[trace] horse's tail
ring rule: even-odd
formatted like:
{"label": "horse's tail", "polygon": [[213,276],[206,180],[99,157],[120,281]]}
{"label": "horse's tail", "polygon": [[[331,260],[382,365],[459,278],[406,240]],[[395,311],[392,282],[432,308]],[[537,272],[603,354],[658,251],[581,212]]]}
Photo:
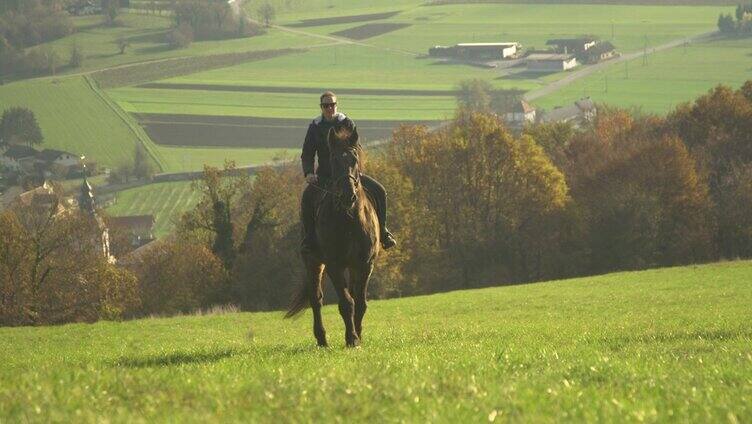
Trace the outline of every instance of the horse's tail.
{"label": "horse's tail", "polygon": [[309,282],[304,279],[302,284],[298,288],[291,301],[290,305],[286,314],[285,313],[285,318],[291,318],[297,315],[303,311],[309,305],[310,299],[310,291],[312,288]]}

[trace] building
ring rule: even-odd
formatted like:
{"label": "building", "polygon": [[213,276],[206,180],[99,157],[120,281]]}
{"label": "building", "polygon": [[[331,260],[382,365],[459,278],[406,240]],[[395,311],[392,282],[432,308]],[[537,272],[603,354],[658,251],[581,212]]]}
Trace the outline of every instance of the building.
{"label": "building", "polygon": [[152,215],[140,215],[136,216],[120,216],[110,217],[108,221],[111,229],[127,235],[130,240],[131,246],[135,249],[153,241],[155,238],[153,234],[153,228],[155,224],[155,217]]}
{"label": "building", "polygon": [[557,39],[548,40],[545,45],[552,46],[555,52],[565,54],[577,54],[586,51],[594,46],[598,43],[596,39],[592,37],[583,37],[579,38]]}
{"label": "building", "polygon": [[45,149],[37,154],[36,158],[41,162],[51,165],[57,165],[65,167],[76,166],[80,165],[81,161],[80,156],[64,151],[49,149]]}
{"label": "building", "polygon": [[566,54],[532,54],[527,57],[527,70],[530,72],[556,72],[565,71],[573,68],[577,66],[577,61],[575,56]]}
{"label": "building", "polygon": [[11,171],[19,172],[25,169],[33,169],[33,164],[39,152],[33,148],[23,145],[10,145],[0,156],[0,165],[5,168]]}
{"label": "building", "polygon": [[571,122],[576,125],[591,121],[597,116],[597,109],[594,103],[588,96],[577,101],[570,105],[556,108],[543,114],[541,118],[542,122]]}
{"label": "building", "polygon": [[507,112],[503,114],[504,119],[511,127],[521,127],[528,123],[534,123],[536,119],[536,109],[524,100],[516,101]]}
{"label": "building", "polygon": [[617,53],[612,43],[607,41],[605,42],[598,42],[595,46],[590,48],[586,51],[578,55],[578,60],[583,63],[597,63],[604,60],[607,60],[617,55]]}
{"label": "building", "polygon": [[429,56],[438,57],[448,57],[466,60],[499,60],[514,57],[522,46],[516,42],[499,42],[497,43],[460,43],[453,46],[435,46],[429,49]]}

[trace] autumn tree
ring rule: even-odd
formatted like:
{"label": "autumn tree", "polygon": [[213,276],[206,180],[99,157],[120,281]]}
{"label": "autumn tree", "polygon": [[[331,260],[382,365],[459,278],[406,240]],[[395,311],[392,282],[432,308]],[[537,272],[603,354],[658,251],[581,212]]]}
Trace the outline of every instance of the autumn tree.
{"label": "autumn tree", "polygon": [[412,181],[418,201],[432,213],[437,246],[450,265],[445,274],[446,278],[460,280],[465,287],[493,276],[506,275],[510,280],[530,278],[528,260],[538,252],[530,252],[524,257],[517,254],[534,239],[539,220],[548,214],[563,209],[568,202],[567,187],[563,176],[529,136],[515,141],[497,117],[473,112],[459,114],[452,124],[438,131],[404,128],[395,134],[395,142],[401,145],[394,157],[401,169]]}
{"label": "autumn tree", "polygon": [[223,170],[209,166],[205,166],[202,178],[194,183],[194,189],[201,193],[200,200],[194,209],[184,214],[179,225],[179,232],[185,234],[189,233],[211,246],[212,252],[220,258],[228,269],[232,269],[232,263],[237,252],[236,240],[240,240],[241,226],[232,214],[236,209],[236,204],[250,188],[250,179],[246,173],[238,170],[233,162],[226,162]]}
{"label": "autumn tree", "polygon": [[227,293],[227,275],[220,259],[204,246],[188,240],[169,238],[156,241],[149,245],[145,253],[126,259],[127,266],[138,278],[138,284],[142,297],[141,314],[168,314],[185,313],[225,302]]}
{"label": "autumn tree", "polygon": [[96,221],[89,216],[73,211],[66,211],[56,195],[33,196],[29,204],[21,203],[0,214],[0,290],[1,296],[0,325],[15,325],[46,324],[121,318],[133,312],[140,302],[134,275],[109,263],[102,250],[101,230]]}

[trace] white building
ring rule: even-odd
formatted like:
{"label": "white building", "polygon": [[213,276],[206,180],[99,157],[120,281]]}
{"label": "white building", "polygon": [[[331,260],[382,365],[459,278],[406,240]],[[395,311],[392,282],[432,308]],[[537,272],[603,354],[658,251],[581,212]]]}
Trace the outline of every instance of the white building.
{"label": "white building", "polygon": [[527,57],[527,70],[531,72],[556,72],[565,71],[573,68],[577,66],[577,61],[575,57],[571,55],[561,54],[532,54]]}

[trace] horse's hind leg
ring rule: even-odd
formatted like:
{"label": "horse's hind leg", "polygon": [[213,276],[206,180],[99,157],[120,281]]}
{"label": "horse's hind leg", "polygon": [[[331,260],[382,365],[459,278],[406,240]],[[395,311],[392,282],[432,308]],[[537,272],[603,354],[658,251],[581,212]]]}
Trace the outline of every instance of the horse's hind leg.
{"label": "horse's hind leg", "polygon": [[329,266],[328,273],[335,287],[339,300],[339,310],[345,325],[345,339],[347,347],[354,347],[359,345],[359,340],[355,331],[354,320],[354,301],[350,294],[347,282],[344,275],[344,270],[340,268],[334,270]]}
{"label": "horse's hind leg", "polygon": [[362,322],[367,309],[367,293],[368,283],[373,269],[373,265],[369,264],[362,269],[353,271],[351,281],[353,281],[353,287],[355,296],[354,301],[355,301],[354,320],[355,331],[359,339],[362,341]]}
{"label": "horse's hind leg", "polygon": [[323,347],[327,347],[326,333],[323,324],[321,312],[323,304],[322,279],[325,266],[319,262],[306,257],[306,267],[308,275],[309,292],[309,300],[313,315],[313,332],[319,346]]}

